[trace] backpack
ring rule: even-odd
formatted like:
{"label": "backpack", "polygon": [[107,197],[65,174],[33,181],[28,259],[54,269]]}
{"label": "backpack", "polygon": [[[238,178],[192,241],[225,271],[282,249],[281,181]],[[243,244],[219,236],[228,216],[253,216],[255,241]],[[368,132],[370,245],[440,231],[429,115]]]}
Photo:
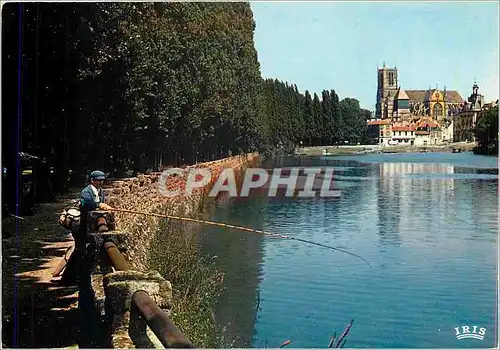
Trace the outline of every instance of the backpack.
{"label": "backpack", "polygon": [[80,218],[81,214],[80,207],[80,200],[76,201],[69,206],[63,210],[59,218],[58,223],[63,227],[73,232],[77,232],[80,226]]}

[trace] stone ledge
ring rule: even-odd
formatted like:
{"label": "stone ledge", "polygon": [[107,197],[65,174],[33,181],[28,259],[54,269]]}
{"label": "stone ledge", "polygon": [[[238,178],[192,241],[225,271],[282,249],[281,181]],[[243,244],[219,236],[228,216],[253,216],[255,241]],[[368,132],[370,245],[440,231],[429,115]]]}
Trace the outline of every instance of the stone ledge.
{"label": "stone ledge", "polygon": [[106,297],[115,313],[123,313],[130,310],[132,297],[135,292],[141,290],[147,292],[159,307],[163,309],[171,309],[172,303],[172,287],[170,282],[166,280],[157,272],[122,271],[118,271],[103,276],[103,283]]}

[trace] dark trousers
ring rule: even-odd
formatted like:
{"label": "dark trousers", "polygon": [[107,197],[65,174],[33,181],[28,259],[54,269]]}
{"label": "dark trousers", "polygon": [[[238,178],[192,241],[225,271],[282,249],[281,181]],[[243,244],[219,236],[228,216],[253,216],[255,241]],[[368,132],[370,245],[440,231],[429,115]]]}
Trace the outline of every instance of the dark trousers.
{"label": "dark trousers", "polygon": [[79,231],[74,234],[75,242],[75,250],[72,256],[74,265],[73,272],[78,288],[78,318],[81,338],[78,344],[82,347],[90,348],[97,347],[102,330],[102,326],[99,313],[96,307],[95,300],[95,295],[92,287],[91,276],[95,261],[95,248],[84,231]]}

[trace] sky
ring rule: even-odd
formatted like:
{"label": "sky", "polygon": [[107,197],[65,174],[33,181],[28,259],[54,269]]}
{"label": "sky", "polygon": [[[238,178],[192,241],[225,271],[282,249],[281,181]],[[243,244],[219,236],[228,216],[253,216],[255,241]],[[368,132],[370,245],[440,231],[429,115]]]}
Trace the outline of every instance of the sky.
{"label": "sky", "polygon": [[375,110],[377,83],[377,67],[381,68],[385,61],[387,67],[398,67],[398,84],[405,90],[419,90],[446,86],[447,90],[457,90],[465,100],[472,92],[472,85],[476,81],[487,102],[498,99],[499,95],[499,6],[497,2],[374,2],[250,2],[256,24],[254,38],[263,78],[274,78],[296,84],[300,92],[307,90],[320,96],[323,89],[334,89],[340,98],[350,97],[358,99],[362,108]]}

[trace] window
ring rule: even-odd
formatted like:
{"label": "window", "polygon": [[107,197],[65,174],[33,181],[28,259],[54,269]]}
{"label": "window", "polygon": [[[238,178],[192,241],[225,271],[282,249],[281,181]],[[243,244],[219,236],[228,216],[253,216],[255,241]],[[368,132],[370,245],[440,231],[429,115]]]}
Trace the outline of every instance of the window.
{"label": "window", "polygon": [[441,104],[440,103],[436,103],[434,106],[433,111],[433,115],[435,120],[437,117],[441,117],[443,114],[443,109]]}
{"label": "window", "polygon": [[407,136],[407,131],[405,131],[405,136]]}
{"label": "window", "polygon": [[394,74],[393,72],[389,72],[389,84],[390,86],[394,86],[395,85],[394,80]]}

